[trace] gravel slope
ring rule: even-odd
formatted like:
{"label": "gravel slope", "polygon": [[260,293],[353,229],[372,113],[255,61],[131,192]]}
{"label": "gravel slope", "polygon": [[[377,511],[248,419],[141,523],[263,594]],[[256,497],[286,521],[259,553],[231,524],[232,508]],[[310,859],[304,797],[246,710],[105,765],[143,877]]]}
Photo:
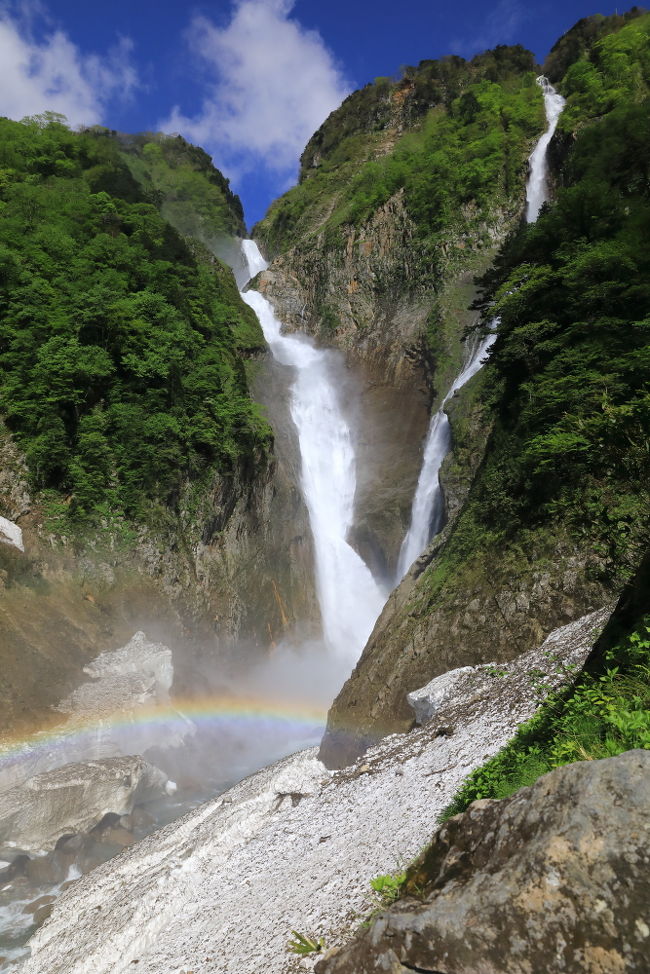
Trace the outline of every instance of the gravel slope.
{"label": "gravel slope", "polygon": [[360,917],[374,906],[368,880],[377,874],[396,870],[416,854],[435,830],[437,818],[466,775],[509,741],[518,724],[532,715],[540,700],[539,682],[530,671],[543,670],[546,684],[560,685],[568,672],[562,664],[581,665],[610,611],[600,610],[554,632],[540,648],[505,666],[468,668],[440,678],[446,681],[439,709],[425,727],[386,739],[353,767],[332,774],[316,759],[316,748],[304,751],[261,771],[179,821],[154,834],[76,883],[59,900],[51,917],[31,941],[32,955],[21,968],[21,974],[178,974],[278,974],[311,969],[314,960],[297,958],[285,948],[292,929],[324,939],[328,947],[345,940]]}

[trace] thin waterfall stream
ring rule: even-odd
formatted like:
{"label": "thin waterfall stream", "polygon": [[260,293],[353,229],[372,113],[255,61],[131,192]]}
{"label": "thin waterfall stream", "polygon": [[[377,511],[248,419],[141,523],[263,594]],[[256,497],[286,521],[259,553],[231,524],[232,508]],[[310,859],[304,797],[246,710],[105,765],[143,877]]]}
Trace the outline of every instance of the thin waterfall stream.
{"label": "thin waterfall stream", "polygon": [[431,538],[441,531],[444,520],[444,505],[439,477],[440,468],[452,445],[451,429],[445,406],[455,393],[478,372],[484,363],[486,354],[496,338],[496,334],[492,333],[482,339],[475,337],[466,344],[464,367],[454,380],[433,417],[425,443],[422,466],[413,502],[410,525],[401,546],[396,575],[396,584],[402,579],[415,559],[421,554]]}
{"label": "thin waterfall stream", "polygon": [[[491,324],[492,332],[481,340],[475,336],[469,339],[466,346],[463,366],[432,418],[424,447],[422,467],[413,501],[410,526],[401,547],[395,580],[396,584],[402,579],[414,561],[443,527],[445,518],[444,500],[439,477],[441,466],[452,445],[451,430],[445,407],[453,395],[480,370],[495,339],[498,320],[494,319]],[[526,188],[526,222],[535,222],[542,206],[549,198],[547,152],[565,101],[543,75],[536,79],[543,92],[547,129],[538,141],[529,158],[529,173]]]}

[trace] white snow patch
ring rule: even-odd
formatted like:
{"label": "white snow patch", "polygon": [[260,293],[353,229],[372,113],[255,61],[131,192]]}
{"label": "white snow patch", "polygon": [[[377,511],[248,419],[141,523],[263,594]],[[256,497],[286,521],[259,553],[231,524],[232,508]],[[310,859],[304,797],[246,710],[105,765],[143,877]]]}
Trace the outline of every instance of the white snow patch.
{"label": "white snow patch", "polygon": [[424,687],[407,694],[407,701],[414,711],[417,724],[421,725],[433,717],[438,710],[454,695],[456,688],[466,674],[478,671],[478,667],[466,666],[449,671],[435,678]]}
{"label": "white snow patch", "polygon": [[4,517],[0,517],[0,543],[6,543],[12,545],[22,552],[24,552],[23,535],[21,528],[14,522]]}
{"label": "white snow patch", "polygon": [[580,667],[610,612],[604,609],[558,630],[540,647],[508,665],[506,676],[493,675],[483,667],[484,690],[450,698],[435,714],[452,732],[450,736],[436,737],[437,719],[407,735],[392,735],[361,758],[361,764],[332,774],[318,762],[315,749],[306,750],[263,770],[85,876],[62,895],[47,922],[30,941],[32,953],[21,974],[125,974],[137,968],[139,974],[196,970],[204,974],[281,973],[312,969],[312,961],[298,961],[286,948],[292,929],[323,938],[329,947],[345,940],[360,918],[374,905],[369,880],[378,874],[397,870],[417,854],[435,830],[438,817],[468,773],[506,745],[519,723],[533,715],[542,697],[535,671],[544,671],[549,683],[572,679],[573,666]]}

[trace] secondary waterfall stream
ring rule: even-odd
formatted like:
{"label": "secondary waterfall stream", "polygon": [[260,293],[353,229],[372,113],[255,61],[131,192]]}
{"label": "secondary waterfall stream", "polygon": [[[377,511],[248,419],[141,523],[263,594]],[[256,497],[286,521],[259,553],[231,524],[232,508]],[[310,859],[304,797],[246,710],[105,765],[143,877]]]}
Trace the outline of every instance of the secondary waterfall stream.
{"label": "secondary waterfall stream", "polygon": [[444,506],[439,476],[441,466],[451,447],[451,427],[444,407],[454,394],[479,371],[483,364],[487,352],[496,338],[496,334],[490,334],[482,339],[474,338],[467,343],[463,368],[455,379],[432,419],[425,443],[422,466],[413,502],[410,525],[401,547],[397,566],[396,583],[402,579],[415,559],[421,554],[431,538],[442,529],[444,518]]}
{"label": "secondary waterfall stream", "polygon": [[543,90],[544,104],[547,121],[547,129],[537,143],[529,159],[529,176],[527,184],[527,200],[526,219],[528,223],[535,222],[539,214],[541,207],[548,199],[548,172],[547,153],[550,142],[556,129],[559,118],[565,105],[565,100],[554,88],[544,76],[539,76],[537,82]]}
{"label": "secondary waterfall stream", "polygon": [[[396,584],[402,579],[415,559],[423,552],[429,542],[443,528],[445,511],[439,476],[442,464],[451,447],[451,428],[444,407],[455,393],[481,369],[486,355],[497,336],[493,332],[481,340],[474,336],[466,345],[463,367],[443,399],[431,422],[425,443],[422,466],[413,502],[409,529],[401,546],[396,575]],[[548,128],[538,141],[529,158],[529,173],[526,188],[526,221],[532,224],[537,218],[542,206],[548,199],[548,175],[547,150],[565,103],[564,99],[553,87],[543,75],[536,79],[542,89]],[[493,330],[498,326],[498,319],[490,323]]]}
{"label": "secondary waterfall stream", "polygon": [[[306,336],[282,335],[282,326],[267,299],[257,291],[242,292],[242,297],[256,313],[273,356],[281,363],[293,367],[294,377],[291,392],[291,416],[297,430],[301,457],[301,483],[314,540],[316,579],[325,641],[329,650],[353,667],[383,606],[385,598],[364,561],[346,541],[353,522],[356,481],[355,458],[350,428],[343,414],[329,365],[329,352],[317,348]],[[244,240],[242,246],[251,278],[264,269],[266,264],[253,240]]]}

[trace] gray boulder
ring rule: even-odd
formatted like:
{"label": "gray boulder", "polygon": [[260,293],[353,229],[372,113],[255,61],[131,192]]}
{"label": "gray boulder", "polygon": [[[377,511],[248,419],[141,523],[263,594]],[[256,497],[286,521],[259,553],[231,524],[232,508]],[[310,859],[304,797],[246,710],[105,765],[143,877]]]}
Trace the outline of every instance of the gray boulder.
{"label": "gray boulder", "polygon": [[394,974],[413,970],[443,974],[645,974],[650,970],[650,816],[650,752],[636,750],[608,760],[576,763],[556,770],[504,801],[476,801],[464,814],[452,818],[439,831],[414,868],[408,890],[421,896],[403,900],[379,917],[370,928],[345,947],[329,954],[315,966],[317,974]]}
{"label": "gray boulder", "polygon": [[161,771],[138,756],[126,756],[68,765],[35,776],[0,795],[0,846],[8,844],[28,852],[54,849],[61,836],[85,832],[100,822],[107,813],[122,815],[131,813],[135,805],[164,795],[168,779]]}

